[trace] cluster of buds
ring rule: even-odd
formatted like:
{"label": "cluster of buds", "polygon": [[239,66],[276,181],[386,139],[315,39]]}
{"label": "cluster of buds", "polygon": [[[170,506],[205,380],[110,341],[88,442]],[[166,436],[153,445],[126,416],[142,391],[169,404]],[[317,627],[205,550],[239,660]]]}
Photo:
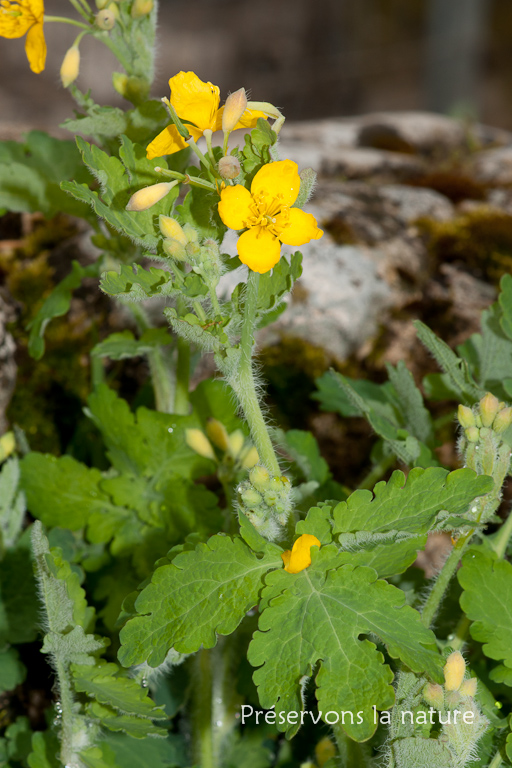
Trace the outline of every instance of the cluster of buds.
{"label": "cluster of buds", "polygon": [[458,420],[464,431],[459,443],[459,447],[466,460],[466,465],[479,473],[493,475],[496,465],[499,460],[503,444],[502,434],[512,425],[512,408],[501,402],[492,393],[487,393],[472,410],[460,404],[458,410]]}
{"label": "cluster of buds", "polygon": [[279,534],[282,527],[286,525],[292,506],[292,487],[288,479],[283,476],[272,477],[266,468],[260,464],[251,469],[248,480],[240,484],[237,489],[239,505],[242,511],[248,518],[256,529],[267,539],[274,540]]}
{"label": "cluster of buds", "polygon": [[184,262],[189,264],[194,272],[202,276],[208,287],[214,289],[218,283],[222,272],[222,261],[217,243],[211,239],[206,239],[200,246],[198,233],[190,224],[186,224],[182,227],[176,220],[168,216],[160,215],[159,220],[160,230],[164,238],[163,249],[166,255],[178,262]]}
{"label": "cluster of buds", "polygon": [[482,714],[474,699],[477,691],[477,678],[466,678],[466,666],[464,658],[458,650],[448,656],[443,670],[445,681],[444,686],[428,683],[423,690],[423,699],[432,709],[437,710],[442,728],[439,739],[459,759],[464,756],[468,757],[472,754],[474,746],[488,727],[488,721]]}
{"label": "cluster of buds", "polygon": [[216,419],[209,418],[206,427],[206,433],[197,428],[186,429],[186,442],[197,454],[214,461],[218,464],[218,473],[221,480],[230,481],[239,471],[251,469],[258,463],[259,457],[256,449],[240,429],[228,433],[223,423]]}

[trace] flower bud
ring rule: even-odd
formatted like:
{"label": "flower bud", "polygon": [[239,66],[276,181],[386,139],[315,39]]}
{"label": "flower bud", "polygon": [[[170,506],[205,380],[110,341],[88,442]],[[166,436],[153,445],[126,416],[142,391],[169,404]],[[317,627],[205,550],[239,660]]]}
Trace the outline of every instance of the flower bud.
{"label": "flower bud", "polygon": [[224,156],[219,160],[218,167],[219,175],[224,179],[233,179],[237,177],[240,173],[241,168],[240,163],[236,157],[232,156]]}
{"label": "flower bud", "polygon": [[4,461],[7,458],[15,451],[16,446],[16,442],[14,432],[11,431],[6,433],[0,437],[0,462]]}
{"label": "flower bud", "polygon": [[435,708],[439,710],[443,709],[444,703],[444,693],[443,689],[441,685],[431,683],[427,683],[423,689],[423,697],[426,703]]}
{"label": "flower bud", "polygon": [[255,486],[259,490],[264,491],[267,489],[270,476],[268,471],[265,467],[261,465],[256,465],[251,471],[249,477],[251,484]]}
{"label": "flower bud", "polygon": [[480,435],[479,430],[476,426],[472,426],[465,430],[465,435],[469,442],[471,442],[475,443],[479,441]]}
{"label": "flower bud", "polygon": [[185,429],[185,439],[188,446],[198,454],[208,459],[216,460],[216,457],[212,447],[207,437],[200,429],[194,428]]}
{"label": "flower bud", "polygon": [[99,11],[95,18],[95,22],[98,27],[102,30],[106,31],[110,31],[114,26],[116,22],[116,16],[113,12],[110,7]]}
{"label": "flower bud", "polygon": [[167,256],[177,261],[183,262],[187,260],[187,253],[184,246],[176,240],[172,239],[165,239],[162,244],[163,249]]}
{"label": "flower bud", "polygon": [[458,707],[461,699],[460,695],[458,691],[449,691],[446,693],[445,700],[446,708],[452,710]]}
{"label": "flower bud", "polygon": [[63,60],[60,71],[61,82],[65,88],[69,87],[76,79],[79,73],[80,59],[80,55],[79,48],[74,45],[69,48]]}
{"label": "flower bud", "polygon": [[315,753],[316,761],[319,767],[322,768],[330,759],[335,757],[336,753],[336,749],[333,743],[330,738],[326,736],[319,741],[315,748]]}
{"label": "flower bud", "polygon": [[463,405],[459,404],[458,409],[457,417],[459,422],[462,427],[466,429],[475,426],[475,417],[471,409]]}
{"label": "flower bud", "polygon": [[471,678],[463,682],[459,690],[461,696],[465,697],[469,697],[473,698],[476,694],[477,690],[477,678]]}
{"label": "flower bud", "polygon": [[254,446],[250,446],[248,450],[242,453],[241,458],[241,464],[244,469],[251,469],[257,464],[259,460],[259,456],[257,450]]}
{"label": "flower bud", "polygon": [[222,130],[226,133],[232,132],[247,108],[247,98],[244,88],[241,88],[228,96],[224,108],[222,118]]}
{"label": "flower bud", "polygon": [[176,220],[171,217],[160,214],[159,219],[159,227],[162,234],[165,238],[169,238],[177,241],[184,246],[188,243],[187,238],[180,224]]}
{"label": "flower bud", "polygon": [[120,13],[119,9],[118,4],[121,0],[112,0],[108,6],[107,5],[107,10],[111,11],[114,16],[116,21],[120,21]]}
{"label": "flower bud", "polygon": [[132,195],[126,206],[126,210],[140,212],[148,209],[157,203],[167,195],[178,183],[178,181],[162,182],[141,189]]}
{"label": "flower bud", "polygon": [[244,433],[240,430],[236,430],[229,435],[229,449],[233,457],[236,459],[239,455],[243,447],[245,440]]}
{"label": "flower bud", "polygon": [[199,243],[199,234],[197,230],[189,223],[185,223],[184,228],[183,226],[183,231],[186,237],[188,243]]}
{"label": "flower bud", "polygon": [[153,9],[154,4],[153,0],[134,0],[131,10],[131,15],[133,19],[139,19],[149,14]]}
{"label": "flower bud", "polygon": [[96,4],[96,7],[100,10],[104,9],[109,2],[109,0],[95,0]]}
{"label": "flower bud", "polygon": [[486,393],[486,395],[480,400],[479,407],[483,427],[491,427],[496,416],[499,410],[499,401],[495,396],[490,393]]}
{"label": "flower bud", "polygon": [[512,423],[512,407],[506,407],[501,410],[497,415],[493,423],[493,430],[499,434],[505,431],[509,428]]}
{"label": "flower bud", "polygon": [[254,489],[250,488],[242,493],[242,499],[245,505],[249,507],[255,507],[260,505],[262,501],[261,495]]}
{"label": "flower bud", "polygon": [[464,678],[466,666],[465,661],[462,655],[459,651],[455,651],[448,656],[443,670],[445,679],[445,687],[446,691],[458,691]]}
{"label": "flower bud", "polygon": [[209,418],[206,427],[206,431],[209,438],[218,448],[225,452],[229,450],[229,439],[227,431],[223,423],[214,418]]}
{"label": "flower bud", "polygon": [[137,105],[146,100],[149,94],[150,84],[146,78],[134,76],[129,76],[124,73],[116,72],[112,72],[112,82],[115,89],[123,98]]}

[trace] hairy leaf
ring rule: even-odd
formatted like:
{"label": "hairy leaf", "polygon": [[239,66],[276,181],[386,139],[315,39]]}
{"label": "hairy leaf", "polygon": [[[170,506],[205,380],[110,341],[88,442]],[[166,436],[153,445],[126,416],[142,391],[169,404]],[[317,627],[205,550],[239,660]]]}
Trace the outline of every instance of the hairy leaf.
{"label": "hairy leaf", "polygon": [[127,330],[109,335],[105,340],[99,343],[92,349],[91,354],[96,357],[107,357],[113,360],[118,360],[146,355],[158,347],[168,345],[172,343],[172,338],[166,328],[152,328],[145,331],[138,340],[136,339],[131,331]]}

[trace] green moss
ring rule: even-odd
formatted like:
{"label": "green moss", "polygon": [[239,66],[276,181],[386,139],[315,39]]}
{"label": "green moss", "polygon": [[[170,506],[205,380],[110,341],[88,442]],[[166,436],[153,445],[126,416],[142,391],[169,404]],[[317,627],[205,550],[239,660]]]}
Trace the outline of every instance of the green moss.
{"label": "green moss", "polygon": [[429,250],[435,267],[444,262],[462,262],[468,270],[477,276],[497,286],[503,274],[512,272],[512,216],[488,206],[483,205],[473,211],[463,214],[447,222],[441,222],[426,218],[419,219],[416,223],[419,228],[426,236]]}

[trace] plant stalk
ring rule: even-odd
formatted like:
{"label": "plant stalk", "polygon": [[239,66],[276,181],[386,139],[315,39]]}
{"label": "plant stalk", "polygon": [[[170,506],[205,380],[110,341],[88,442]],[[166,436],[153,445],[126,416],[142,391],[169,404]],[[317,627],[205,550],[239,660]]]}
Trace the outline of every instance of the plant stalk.
{"label": "plant stalk", "polygon": [[[175,401],[175,386],[174,377],[169,365],[164,349],[160,347],[156,347],[147,354],[155,400],[156,410],[166,413],[172,413]],[[148,318],[146,313],[142,307],[136,303],[129,304],[133,316],[141,333],[153,327]]]}
{"label": "plant stalk", "polygon": [[281,476],[279,465],[263,416],[256,392],[256,387],[252,362],[259,281],[260,274],[250,270],[246,286],[245,303],[240,346],[240,359],[238,370],[230,380],[232,386],[240,402],[242,409],[251,431],[251,435],[259,455],[260,460],[273,476]]}
{"label": "plant stalk", "polygon": [[[176,376],[175,388],[174,413],[181,415],[187,415],[189,412],[189,391],[190,369],[190,357],[191,353],[188,341],[180,336],[177,337],[177,345]],[[186,304],[183,297],[179,296],[177,300],[177,310],[179,315],[183,315],[186,310]]]}

